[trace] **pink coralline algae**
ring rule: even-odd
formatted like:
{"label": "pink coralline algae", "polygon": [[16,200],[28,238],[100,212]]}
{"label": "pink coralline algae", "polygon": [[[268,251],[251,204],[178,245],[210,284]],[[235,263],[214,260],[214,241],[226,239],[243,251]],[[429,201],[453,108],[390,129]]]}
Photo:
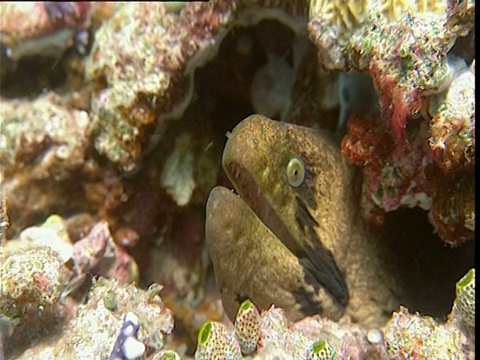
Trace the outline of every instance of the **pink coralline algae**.
{"label": "pink coralline algae", "polygon": [[409,143],[406,148],[396,146],[393,137],[386,128],[375,121],[352,115],[347,125],[348,131],[342,142],[342,153],[349,162],[362,167],[363,177],[361,207],[365,218],[376,224],[383,224],[386,213],[402,207],[419,207],[428,211],[428,218],[441,239],[452,246],[457,246],[475,237],[474,179],[472,170],[452,171],[447,173],[437,166],[428,142],[428,131],[425,122],[409,134]]}
{"label": "pink coralline algae", "polygon": [[[365,217],[373,222],[382,223],[385,212],[393,211],[402,206],[413,207],[418,206],[430,212],[428,216],[437,233],[448,244],[457,245],[473,238],[474,228],[472,221],[474,214],[468,199],[473,197],[473,190],[457,189],[454,195],[441,184],[452,182],[453,178],[464,183],[466,178],[471,176],[475,160],[475,76],[474,61],[468,69],[467,60],[456,56],[453,49],[456,39],[467,35],[472,29],[474,3],[467,2],[450,7],[440,4],[429,13],[439,21],[432,22],[425,9],[414,12],[407,11],[403,14],[386,12],[382,9],[365,13],[365,22],[356,23],[345,30],[351,34],[350,38],[337,36],[343,53],[344,65],[370,73],[379,97],[380,115],[372,120],[363,119],[361,114],[352,114],[347,133],[342,143],[342,153],[351,163],[363,167],[364,178],[362,204]],[[310,27],[315,28],[313,19]],[[435,171],[438,166],[443,172]]]}
{"label": "pink coralline algae", "polygon": [[116,279],[123,284],[127,284],[138,279],[138,270],[136,264],[124,250],[116,245],[109,230],[108,225],[104,220],[95,225],[87,236],[76,242],[73,246],[72,261],[73,259],[75,273],[78,280],[83,278],[88,274],[92,274],[106,276]]}
{"label": "pink coralline algae", "polygon": [[401,206],[413,207],[418,206],[426,210],[430,209],[432,200],[430,187],[426,177],[426,168],[432,162],[428,155],[423,139],[420,135],[415,139],[410,139],[409,151],[405,152],[403,148],[395,147],[392,137],[388,131],[377,125],[374,121],[358,117],[352,117],[348,124],[348,133],[342,141],[342,153],[353,164],[363,166],[362,209],[366,218],[375,223],[383,223],[384,213],[398,209]]}

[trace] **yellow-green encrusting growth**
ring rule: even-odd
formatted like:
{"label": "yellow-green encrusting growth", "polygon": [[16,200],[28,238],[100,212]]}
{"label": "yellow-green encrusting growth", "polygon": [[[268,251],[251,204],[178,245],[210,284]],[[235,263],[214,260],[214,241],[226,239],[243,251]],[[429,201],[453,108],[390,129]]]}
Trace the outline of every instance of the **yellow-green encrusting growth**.
{"label": "yellow-green encrusting growth", "polygon": [[335,350],[333,348],[329,343],[324,340],[317,340],[310,345],[307,349],[305,355],[305,360],[335,360],[337,359]]}
{"label": "yellow-green encrusting growth", "polygon": [[248,355],[254,352],[258,345],[261,336],[260,321],[261,319],[260,314],[256,306],[248,299],[241,303],[240,307],[239,307],[235,321],[235,333],[240,344],[241,351],[244,355]]}
{"label": "yellow-green encrusting growth", "polygon": [[162,350],[154,355],[153,354],[152,360],[181,360],[181,358],[179,354],[172,350]]}
{"label": "yellow-green encrusting growth", "polygon": [[475,269],[471,268],[456,284],[456,304],[459,312],[463,319],[466,324],[474,328],[475,326]]}
{"label": "yellow-green encrusting growth", "polygon": [[242,358],[240,347],[233,333],[229,331],[227,327],[221,323],[212,321],[209,321],[202,325],[199,331],[197,341],[197,348],[195,352],[195,360],[213,360],[230,359],[234,360]]}

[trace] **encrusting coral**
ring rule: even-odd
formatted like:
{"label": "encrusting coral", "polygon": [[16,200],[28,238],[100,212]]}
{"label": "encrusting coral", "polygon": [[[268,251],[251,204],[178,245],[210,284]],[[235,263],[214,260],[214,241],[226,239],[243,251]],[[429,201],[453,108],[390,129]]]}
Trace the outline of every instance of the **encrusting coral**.
{"label": "encrusting coral", "polygon": [[64,267],[61,259],[51,248],[45,247],[39,247],[7,254],[0,253],[2,260],[0,266],[0,297],[2,300],[0,303],[0,315],[12,319],[14,319],[25,316],[33,311],[50,311],[53,306],[60,298],[70,272]]}
{"label": "encrusting coral", "polygon": [[[366,218],[381,217],[380,212],[391,211],[403,205],[428,208],[430,184],[419,184],[407,191],[410,184],[418,183],[431,159],[448,172],[469,169],[474,165],[474,85],[474,66],[453,53],[455,41],[468,35],[473,29],[474,3],[468,0],[448,7],[448,1],[430,2],[337,2],[315,0],[309,3],[309,12],[304,2],[240,2],[212,1],[208,3],[191,3],[172,8],[164,4],[122,4],[116,11],[106,10],[105,20],[95,33],[92,49],[85,59],[86,81],[93,83],[87,106],[72,109],[52,94],[34,100],[35,108],[46,122],[59,121],[59,126],[53,129],[34,117],[29,105],[7,100],[5,110],[6,148],[2,154],[8,158],[6,193],[21,193],[19,197],[9,198],[12,214],[23,220],[12,225],[17,231],[43,211],[51,213],[66,193],[76,195],[70,206],[84,210],[91,204],[78,200],[83,191],[68,179],[79,176],[88,183],[84,189],[90,189],[101,171],[88,152],[91,140],[98,152],[126,174],[139,170],[143,156],[160,142],[175,119],[182,118],[198,91],[195,87],[196,73],[218,54],[231,31],[259,25],[265,19],[280,23],[291,32],[288,46],[264,34],[253,40],[245,36],[230,66],[244,54],[253,51],[255,40],[265,42],[262,56],[274,59],[297,72],[291,94],[283,97],[286,120],[312,122],[312,118],[327,118],[325,109],[317,103],[339,101],[336,91],[322,88],[317,93],[305,88],[305,82],[321,83],[321,87],[334,86],[336,76],[329,76],[303,58],[314,47],[306,40],[308,35],[316,46],[321,66],[327,69],[368,71],[378,93],[381,118],[374,126],[379,132],[386,131],[391,135],[390,141],[413,160],[417,167],[391,187],[394,193],[393,206],[388,199],[379,204],[372,195],[365,195]],[[163,184],[181,207],[193,198],[188,195],[200,180],[188,164],[194,149],[181,159],[183,172],[174,173]],[[430,122],[428,132],[420,140],[432,149],[428,157],[414,145],[411,150],[404,146],[419,119]],[[58,186],[40,175],[53,172],[66,182]],[[75,9],[66,11],[60,22],[73,19],[78,15]],[[27,202],[28,212],[18,198],[39,198],[35,205]],[[250,93],[253,75],[240,74]],[[343,98],[340,110],[345,122],[349,104]],[[88,16],[95,17],[99,7],[87,4]],[[367,168],[366,180],[379,176],[379,172]],[[439,216],[429,216],[436,229],[440,229]],[[299,88],[314,98],[321,96],[315,104],[304,94],[298,94]],[[451,235],[439,231],[439,235],[451,244]],[[64,130],[66,126],[76,134],[73,140]],[[384,171],[392,174],[398,169],[389,165]],[[21,182],[9,183],[12,176],[23,178]],[[22,114],[23,122],[17,123],[14,114]],[[10,148],[25,141],[28,146]],[[40,157],[44,158],[38,165],[32,161]],[[468,233],[464,241],[473,238]],[[274,90],[270,101],[276,99]],[[17,165],[26,162],[26,168]],[[194,164],[201,161],[194,157]]]}
{"label": "encrusting coral", "polygon": [[456,306],[464,322],[469,326],[475,328],[475,269],[473,268],[467,272],[467,274],[458,281],[456,285]]}
{"label": "encrusting coral", "polygon": [[[426,1],[372,2],[332,2],[320,0],[310,2],[309,30],[311,39],[317,45],[320,64],[329,69],[342,70],[352,69],[370,73],[379,98],[380,116],[375,115],[372,123],[368,123],[372,116],[365,111],[352,115],[347,137],[342,144],[343,153],[350,161],[364,167],[364,179],[363,210],[366,218],[374,222],[381,222],[385,212],[393,211],[400,206],[418,206],[429,211],[434,203],[429,218],[440,236],[448,244],[457,245],[473,238],[470,211],[467,206],[456,210],[454,214],[448,214],[448,200],[439,200],[445,196],[443,191],[435,191],[435,186],[426,179],[426,172],[433,162],[451,176],[454,171],[471,171],[475,156],[475,87],[474,60],[469,69],[466,60],[456,55],[453,49],[456,41],[468,35],[474,28],[474,2],[468,1],[451,5],[446,1],[430,2]],[[369,126],[379,137],[358,138],[354,140],[359,132]],[[375,149],[389,149],[382,154],[373,151],[372,144]],[[369,118],[362,126],[357,117]],[[379,168],[370,163],[383,161]],[[470,219],[464,224],[463,217]],[[470,191],[466,197],[473,197]]]}
{"label": "encrusting coral", "polygon": [[201,360],[240,359],[242,358],[239,344],[230,330],[222,323],[212,321],[208,321],[199,329],[197,347],[195,354],[195,360]]}
{"label": "encrusting coral", "polygon": [[261,334],[260,331],[260,314],[255,305],[248,298],[240,305],[235,321],[235,334],[240,344],[242,354],[247,355],[255,351],[258,346]]}
{"label": "encrusting coral", "polygon": [[306,351],[305,358],[307,360],[336,360],[336,354],[334,349],[324,340],[318,340],[309,346]]}
{"label": "encrusting coral", "polygon": [[91,14],[89,2],[62,2],[58,3],[42,2],[17,3],[13,2],[2,2],[0,9],[2,16],[2,21],[0,27],[0,37],[2,44],[2,60],[1,68],[3,77],[8,66],[14,67],[21,58],[34,54],[48,55],[58,58],[68,47],[75,45],[81,52],[85,52],[85,48],[88,42],[88,34],[86,30],[90,24]]}
{"label": "encrusting coral", "polygon": [[[257,349],[245,358],[260,359],[280,358],[285,359],[393,359],[472,359],[475,351],[474,332],[462,326],[464,320],[470,327],[474,321],[474,269],[472,269],[457,284],[457,298],[447,321],[443,323],[429,316],[423,316],[417,313],[413,314],[403,307],[394,312],[386,325],[382,328],[369,331],[347,320],[343,320],[337,323],[317,315],[306,318],[296,323],[291,323],[284,317],[283,312],[275,307],[262,311],[255,326],[243,327],[245,332],[256,338],[258,329],[261,331]],[[215,355],[227,354],[226,349],[236,358],[242,358],[238,351],[245,336],[234,336],[237,330],[218,323],[208,322],[200,329],[196,354],[196,359],[211,358]],[[246,308],[250,307],[251,302],[248,300],[244,303]],[[238,317],[244,317],[244,310],[240,310]]]}
{"label": "encrusting coral", "polygon": [[475,63],[473,62],[469,68],[465,68],[458,74],[456,74],[447,90],[434,99],[436,109],[432,111],[434,115],[430,123],[430,132],[429,145],[433,153],[433,159],[443,171],[448,172],[461,169],[471,169],[475,164]]}
{"label": "encrusting coral", "polygon": [[[291,24],[294,30],[305,32],[303,27],[306,10],[302,2],[279,2],[275,7],[283,11],[267,11],[271,4],[255,1],[246,3],[231,1],[212,1],[208,3],[189,3],[178,12],[170,12],[163,3],[149,4],[129,3],[117,11],[109,22],[96,33],[96,40],[86,65],[87,77],[93,82],[99,84],[92,108],[93,121],[90,130],[95,140],[95,148],[126,173],[138,170],[142,154],[148,149],[144,146],[147,140],[158,142],[165,130],[169,120],[181,117],[189,104],[193,93],[193,72],[214,57],[223,38],[236,24],[255,24],[266,18],[279,16],[283,21]],[[157,128],[154,136],[147,130],[153,126]]]}
{"label": "encrusting coral", "polygon": [[[87,359],[98,358],[107,359],[110,355],[113,360],[117,355],[121,358],[126,358],[117,354],[127,351],[131,354],[140,354],[139,350],[144,349],[148,346],[151,350],[160,350],[164,345],[164,337],[173,330],[173,316],[163,303],[159,295],[160,288],[154,284],[148,290],[140,290],[133,285],[121,286],[118,281],[99,278],[94,284],[88,296],[88,301],[82,305],[71,303],[63,305],[67,311],[68,318],[62,318],[63,312],[57,310],[57,320],[46,333],[57,338],[55,342],[49,341],[50,337],[38,338],[31,344],[27,340],[22,340],[22,336],[31,336],[43,318],[30,322],[26,335],[19,331],[15,331],[11,336],[7,338],[6,347],[7,358],[13,355],[20,359],[59,359],[64,358]],[[131,336],[119,339],[119,329],[127,329],[132,323],[135,319],[136,337],[135,342],[128,340]],[[115,307],[107,306],[112,301],[104,299],[115,297]],[[114,344],[119,340],[118,347]],[[137,358],[131,355],[130,359]]]}
{"label": "encrusting coral", "polygon": [[452,309],[445,322],[441,322],[430,317],[418,314],[411,314],[406,308],[402,307],[396,312],[392,316],[384,330],[385,342],[390,358],[401,359],[458,359],[475,359],[475,353],[475,269],[473,267],[456,283],[456,296]]}

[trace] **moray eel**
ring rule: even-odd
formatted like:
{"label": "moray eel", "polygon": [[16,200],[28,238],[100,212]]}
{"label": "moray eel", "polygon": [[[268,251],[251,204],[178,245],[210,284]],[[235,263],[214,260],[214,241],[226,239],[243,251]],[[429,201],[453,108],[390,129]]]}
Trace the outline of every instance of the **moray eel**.
{"label": "moray eel", "polygon": [[223,154],[222,164],[236,191],[219,186],[212,189],[206,206],[206,242],[213,264],[216,282],[227,314],[234,321],[239,304],[247,298],[264,310],[272,304],[282,308],[290,319],[294,321],[313,314],[320,314],[335,321],[345,316],[368,327],[382,326],[399,303],[396,294],[397,286],[383,254],[381,242],[367,231],[359,211],[358,183],[354,168],[344,162],[338,146],[326,132],[275,121],[259,115],[252,115],[239,123],[229,135]]}

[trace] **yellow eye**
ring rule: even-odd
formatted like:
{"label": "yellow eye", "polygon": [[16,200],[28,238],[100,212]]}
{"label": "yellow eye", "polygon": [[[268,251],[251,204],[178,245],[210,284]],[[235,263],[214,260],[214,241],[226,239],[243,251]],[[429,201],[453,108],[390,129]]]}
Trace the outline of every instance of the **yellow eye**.
{"label": "yellow eye", "polygon": [[298,157],[293,157],[289,162],[287,166],[287,178],[288,182],[291,186],[296,187],[300,186],[303,182],[305,178],[305,168],[304,163],[302,159]]}

